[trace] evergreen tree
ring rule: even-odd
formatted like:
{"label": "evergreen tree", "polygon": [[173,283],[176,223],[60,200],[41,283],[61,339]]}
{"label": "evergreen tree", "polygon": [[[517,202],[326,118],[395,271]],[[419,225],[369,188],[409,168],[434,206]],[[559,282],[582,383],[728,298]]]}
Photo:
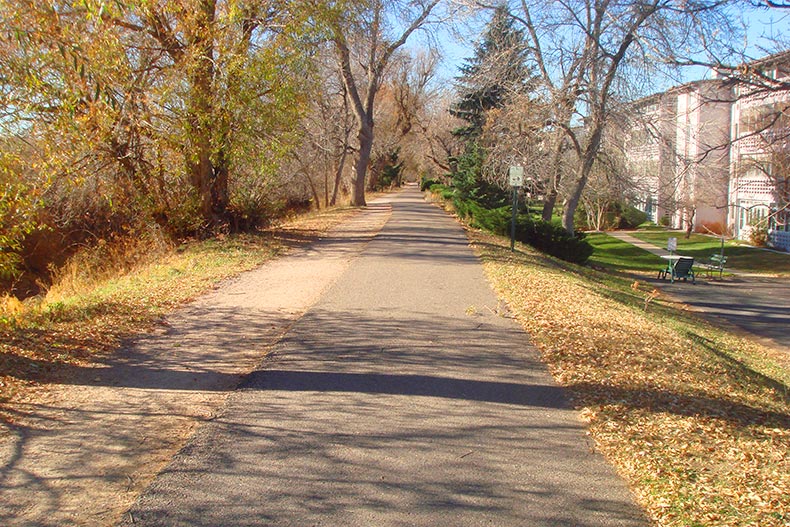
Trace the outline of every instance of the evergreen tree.
{"label": "evergreen tree", "polygon": [[457,129],[455,135],[467,137],[478,137],[485,123],[486,112],[492,109],[503,107],[514,94],[528,90],[532,76],[527,65],[528,49],[523,31],[515,26],[506,4],[501,4],[496,7],[493,15],[480,42],[476,46],[474,56],[466,60],[464,65],[460,66],[461,75],[457,77],[460,100],[451,108],[450,113],[468,122],[468,126]]}
{"label": "evergreen tree", "polygon": [[480,144],[479,139],[486,121],[487,114],[490,110],[504,107],[514,95],[530,90],[532,76],[527,63],[529,52],[523,31],[515,26],[506,4],[500,4],[495,9],[491,20],[488,24],[480,42],[476,45],[474,56],[466,60],[461,69],[461,75],[457,77],[459,100],[450,109],[451,114],[465,121],[469,124],[458,128],[452,134],[465,139],[464,153],[451,161],[453,185],[464,198],[472,198],[490,208],[504,204],[508,198],[507,192],[484,181],[481,172],[486,153],[484,146]]}

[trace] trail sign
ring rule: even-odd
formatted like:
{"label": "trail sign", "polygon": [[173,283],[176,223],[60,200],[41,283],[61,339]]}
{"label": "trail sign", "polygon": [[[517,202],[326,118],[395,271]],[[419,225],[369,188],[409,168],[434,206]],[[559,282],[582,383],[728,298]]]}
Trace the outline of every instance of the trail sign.
{"label": "trail sign", "polygon": [[524,170],[523,166],[510,166],[509,171],[509,183],[513,190],[512,216],[511,219],[511,241],[510,245],[511,251],[514,251],[515,237],[515,231],[517,215],[518,201],[519,188],[523,187],[524,183]]}
{"label": "trail sign", "polygon": [[524,184],[524,166],[510,166],[509,171],[509,185],[512,187],[522,187]]}

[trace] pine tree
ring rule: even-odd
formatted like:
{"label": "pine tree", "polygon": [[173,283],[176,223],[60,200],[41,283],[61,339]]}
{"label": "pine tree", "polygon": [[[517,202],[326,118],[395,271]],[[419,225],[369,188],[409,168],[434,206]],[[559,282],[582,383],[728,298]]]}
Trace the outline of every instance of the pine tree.
{"label": "pine tree", "polygon": [[468,122],[468,126],[457,129],[454,133],[459,136],[470,137],[479,136],[485,123],[487,110],[503,107],[514,94],[521,93],[528,89],[532,76],[527,65],[528,51],[523,31],[515,27],[506,5],[502,3],[496,7],[493,15],[480,42],[475,46],[475,54],[460,67],[461,75],[457,77],[460,100],[451,108],[450,113]]}
{"label": "pine tree", "polygon": [[480,174],[486,154],[485,148],[480,144],[479,139],[485,125],[488,111],[504,107],[514,95],[524,93],[530,89],[533,77],[527,64],[529,52],[523,31],[515,27],[506,4],[500,4],[495,9],[491,20],[488,24],[480,42],[476,45],[474,54],[460,69],[462,74],[457,78],[459,99],[450,109],[451,114],[465,121],[469,124],[458,128],[452,134],[465,140],[464,153],[456,159],[451,160],[453,185],[464,198],[471,198],[486,206],[494,207],[502,205],[507,199],[507,192],[484,181]]}

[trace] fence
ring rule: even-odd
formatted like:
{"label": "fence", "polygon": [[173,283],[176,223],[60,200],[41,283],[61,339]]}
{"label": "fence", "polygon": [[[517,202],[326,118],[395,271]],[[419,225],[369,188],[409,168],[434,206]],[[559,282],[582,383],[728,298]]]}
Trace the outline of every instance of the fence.
{"label": "fence", "polygon": [[786,231],[778,231],[772,230],[769,234],[770,245],[774,248],[790,252],[790,232]]}

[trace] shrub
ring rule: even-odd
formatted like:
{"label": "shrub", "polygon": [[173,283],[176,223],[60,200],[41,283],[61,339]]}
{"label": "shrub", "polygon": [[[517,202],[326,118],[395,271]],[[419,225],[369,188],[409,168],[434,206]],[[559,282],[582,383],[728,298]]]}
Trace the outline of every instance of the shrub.
{"label": "shrub", "polygon": [[158,205],[153,211],[152,216],[155,222],[163,228],[173,239],[182,239],[198,235],[200,233],[205,231],[205,222],[200,214],[200,202],[197,194],[186,189],[180,199],[174,201],[171,205],[166,207],[164,203]]}
{"label": "shrub", "polygon": [[429,187],[429,190],[432,194],[440,196],[442,199],[450,201],[454,198],[455,194],[454,189],[448,187],[440,183],[435,183]]}
{"label": "shrub", "polygon": [[576,229],[585,230],[633,229],[644,223],[648,219],[647,214],[632,206],[622,202],[613,202],[608,205],[599,218],[595,210],[588,212],[585,205],[581,204],[577,209],[574,218],[574,225]]}
{"label": "shrub", "polygon": [[618,228],[625,229],[632,229],[637,227],[646,221],[647,221],[648,217],[646,213],[630,205],[620,205]]}
{"label": "shrub", "polygon": [[470,224],[474,227],[490,231],[496,234],[503,235],[507,233],[510,220],[510,211],[509,207],[502,207],[494,209],[488,209],[471,200],[464,200],[455,196],[453,203],[456,210],[461,217],[468,220]]}
{"label": "shrub", "polygon": [[566,261],[581,265],[585,264],[594,251],[593,247],[583,239],[587,236],[582,232],[577,232],[572,236],[561,226],[540,220],[535,220],[527,215],[519,215],[516,226],[516,239],[529,244],[539,250]]}
{"label": "shrub", "polygon": [[759,247],[765,247],[768,245],[769,237],[769,230],[767,224],[764,222],[756,222],[752,222],[752,224],[749,233],[749,240],[752,245]]}
{"label": "shrub", "polygon": [[439,181],[433,179],[426,175],[422,175],[420,182],[420,190],[423,191],[429,190],[434,185],[439,184]]}
{"label": "shrub", "polygon": [[38,214],[43,204],[36,196],[36,191],[25,183],[20,159],[12,154],[0,150],[0,199],[0,282],[11,281],[20,275],[24,262],[21,253],[25,238],[39,228],[38,221]]}
{"label": "shrub", "polygon": [[[275,180],[264,175],[248,174],[240,174],[235,179],[231,187],[230,198],[227,213],[233,232],[240,232],[252,231],[258,228],[267,226],[275,218],[281,215],[288,203],[288,197],[277,194]],[[294,206],[296,201],[293,197],[290,197]]]}
{"label": "shrub", "polygon": [[[532,246],[541,251],[564,260],[582,265],[586,263],[593,252],[593,247],[584,240],[585,234],[577,231],[572,237],[562,226],[540,220],[536,220],[527,214],[518,214],[516,225],[516,239]],[[511,212],[510,207],[506,206],[490,209],[485,208],[472,200],[464,199],[455,195],[452,199],[455,210],[460,217],[467,220],[472,226],[486,230],[499,235],[507,235],[510,231]]]}

